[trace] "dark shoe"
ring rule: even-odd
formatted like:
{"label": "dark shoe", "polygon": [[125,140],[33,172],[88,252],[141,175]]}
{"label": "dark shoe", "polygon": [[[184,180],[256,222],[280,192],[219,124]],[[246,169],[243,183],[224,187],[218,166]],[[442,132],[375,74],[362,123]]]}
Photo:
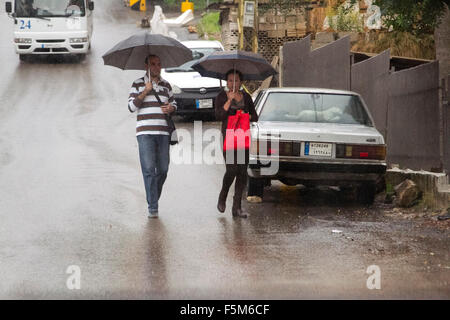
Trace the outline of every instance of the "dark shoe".
{"label": "dark shoe", "polygon": [[225,203],[224,201],[220,201],[220,199],[217,205],[217,210],[218,208],[219,212],[223,213],[225,211],[226,207]]}
{"label": "dark shoe", "polygon": [[233,217],[246,218],[248,217],[248,214],[246,212],[242,211],[242,209],[238,208],[240,209],[233,209],[232,211],[232,215]]}
{"label": "dark shoe", "polygon": [[226,204],[227,192],[222,189],[219,195],[219,197],[217,207],[218,211],[222,213],[224,212],[226,208]]}

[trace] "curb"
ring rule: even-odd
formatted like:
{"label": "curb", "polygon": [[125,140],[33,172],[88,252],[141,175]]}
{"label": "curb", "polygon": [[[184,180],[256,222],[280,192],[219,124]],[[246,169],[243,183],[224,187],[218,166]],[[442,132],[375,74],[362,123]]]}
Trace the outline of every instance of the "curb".
{"label": "curb", "polygon": [[436,173],[425,171],[415,171],[408,169],[404,170],[397,168],[386,170],[386,177],[385,175],[386,184],[391,184],[393,187],[408,179],[412,180],[423,193],[422,201],[424,205],[434,209],[446,209],[450,207],[450,178],[444,173]]}

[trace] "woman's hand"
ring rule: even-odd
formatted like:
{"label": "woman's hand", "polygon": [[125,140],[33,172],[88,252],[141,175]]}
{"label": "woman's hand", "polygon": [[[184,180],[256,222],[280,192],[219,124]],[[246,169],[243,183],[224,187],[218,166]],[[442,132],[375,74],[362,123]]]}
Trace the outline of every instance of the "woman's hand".
{"label": "woman's hand", "polygon": [[234,92],[230,91],[228,93],[227,91],[227,96],[230,101],[233,99],[237,100],[241,100],[241,93],[237,91],[238,92]]}
{"label": "woman's hand", "polygon": [[227,97],[228,99],[224,105],[224,110],[227,111],[230,109],[231,103],[232,101],[235,97],[236,93],[234,92],[228,91],[227,93]]}
{"label": "woman's hand", "polygon": [[237,91],[238,92],[233,92],[229,91],[228,93],[227,91],[227,97],[228,99],[224,105],[224,110],[227,111],[230,109],[231,103],[233,99],[237,101],[241,101],[242,98],[243,100],[243,96],[241,92]]}

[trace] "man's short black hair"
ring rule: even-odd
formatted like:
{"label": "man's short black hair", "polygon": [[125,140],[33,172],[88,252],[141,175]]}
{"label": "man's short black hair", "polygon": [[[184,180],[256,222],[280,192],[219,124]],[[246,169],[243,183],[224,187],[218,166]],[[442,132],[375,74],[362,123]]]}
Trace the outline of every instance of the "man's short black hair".
{"label": "man's short black hair", "polygon": [[148,64],[148,60],[151,58],[155,57],[160,58],[156,55],[151,54],[149,55],[145,58],[145,59],[144,63],[147,64]]}
{"label": "man's short black hair", "polygon": [[231,69],[226,73],[226,80],[228,80],[228,76],[231,74],[235,74],[234,73],[238,75],[241,82],[243,80],[243,76],[241,72],[239,70]]}

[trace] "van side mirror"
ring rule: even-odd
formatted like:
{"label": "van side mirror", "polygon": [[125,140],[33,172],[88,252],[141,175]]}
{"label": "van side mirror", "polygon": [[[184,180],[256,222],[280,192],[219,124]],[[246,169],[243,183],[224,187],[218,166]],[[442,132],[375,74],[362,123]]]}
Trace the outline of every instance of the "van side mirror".
{"label": "van side mirror", "polygon": [[94,9],[94,2],[93,1],[89,1],[89,2],[88,6],[90,11],[93,11]]}
{"label": "van side mirror", "polygon": [[11,13],[12,11],[12,3],[10,2],[5,2],[5,10],[7,13]]}

